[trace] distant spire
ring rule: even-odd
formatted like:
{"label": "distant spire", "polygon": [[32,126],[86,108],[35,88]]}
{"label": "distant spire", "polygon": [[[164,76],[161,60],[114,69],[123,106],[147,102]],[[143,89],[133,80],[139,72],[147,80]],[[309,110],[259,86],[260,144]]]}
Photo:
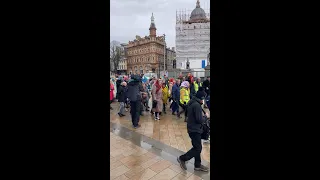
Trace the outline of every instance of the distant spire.
{"label": "distant spire", "polygon": [[200,8],[200,4],[199,0],[197,0],[196,7],[196,8]]}
{"label": "distant spire", "polygon": [[154,23],[154,17],[152,12],[151,23]]}

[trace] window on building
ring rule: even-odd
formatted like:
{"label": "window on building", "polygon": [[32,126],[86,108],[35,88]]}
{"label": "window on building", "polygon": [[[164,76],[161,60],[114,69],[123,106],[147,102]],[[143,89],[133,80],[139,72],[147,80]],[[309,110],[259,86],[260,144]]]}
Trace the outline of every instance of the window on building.
{"label": "window on building", "polygon": [[176,60],[173,60],[173,69],[176,69]]}
{"label": "window on building", "polygon": [[140,66],[140,74],[143,74],[143,68],[144,67]]}

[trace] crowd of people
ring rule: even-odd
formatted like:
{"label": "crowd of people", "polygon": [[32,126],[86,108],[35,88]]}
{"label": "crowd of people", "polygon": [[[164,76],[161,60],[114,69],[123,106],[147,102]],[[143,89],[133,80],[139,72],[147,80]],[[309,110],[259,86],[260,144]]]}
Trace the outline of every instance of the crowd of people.
{"label": "crowd of people", "polygon": [[[146,111],[153,115],[156,121],[160,120],[160,116],[167,113],[168,106],[172,115],[182,118],[182,113],[184,116],[184,121],[187,122],[187,103],[195,96],[197,92],[205,92],[205,102],[203,106],[205,108],[210,108],[210,76],[205,81],[201,82],[201,79],[194,77],[189,73],[186,77],[182,76],[175,79],[166,77],[158,79],[154,77],[150,79],[144,79],[143,74],[141,75],[122,76],[120,75],[110,79],[110,109],[112,109],[111,104],[117,99],[120,105],[118,115],[121,117],[125,116],[125,112],[129,109],[132,117],[132,124],[134,128],[138,128],[139,117],[143,115],[143,111]],[[152,103],[152,107],[149,107],[149,102],[150,98]]]}
{"label": "crowd of people", "polygon": [[[186,162],[192,158],[195,158],[195,170],[202,171],[208,171],[208,168],[202,165],[200,156],[202,148],[201,140],[204,131],[203,124],[207,115],[202,107],[210,109],[210,77],[207,77],[202,83],[200,78],[192,77],[194,76],[190,73],[186,76],[180,76],[176,79],[165,76],[162,78],[156,78],[146,79],[143,74],[140,75],[136,74],[129,76],[118,76],[110,79],[110,108],[112,111],[111,103],[113,103],[116,98],[120,105],[118,115],[121,117],[125,116],[125,111],[131,110],[130,111],[133,128],[140,128],[139,122],[140,118],[143,114],[143,111],[149,112],[153,116],[155,121],[159,121],[162,114],[167,114],[167,106],[171,111],[171,115],[175,116],[180,119],[182,114],[184,115],[184,120],[187,124],[188,133],[192,141],[193,148],[183,155],[177,158],[177,160],[182,168],[186,170]],[[149,102],[151,99],[151,107],[149,107]]]}

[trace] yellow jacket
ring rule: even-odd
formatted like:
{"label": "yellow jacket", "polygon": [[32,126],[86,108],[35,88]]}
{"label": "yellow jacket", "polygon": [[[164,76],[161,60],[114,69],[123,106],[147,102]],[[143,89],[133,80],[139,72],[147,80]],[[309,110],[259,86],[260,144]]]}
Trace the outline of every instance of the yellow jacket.
{"label": "yellow jacket", "polygon": [[167,103],[169,96],[169,94],[168,87],[164,87],[166,88],[162,88],[162,90],[163,98],[162,96],[163,103]]}
{"label": "yellow jacket", "polygon": [[[194,86],[195,92],[197,92],[199,88],[199,87],[198,83],[194,82]],[[200,81],[200,87],[202,87],[202,83]]]}
{"label": "yellow jacket", "polygon": [[190,99],[190,92],[189,88],[188,90],[184,88],[181,88],[180,91],[180,102],[181,104],[188,103]]}

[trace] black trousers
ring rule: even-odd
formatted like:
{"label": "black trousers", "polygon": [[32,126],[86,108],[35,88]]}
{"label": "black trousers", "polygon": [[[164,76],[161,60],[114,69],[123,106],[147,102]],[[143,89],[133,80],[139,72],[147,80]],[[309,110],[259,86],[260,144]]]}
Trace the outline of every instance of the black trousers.
{"label": "black trousers", "polygon": [[193,158],[195,158],[195,162],[194,166],[198,168],[201,164],[201,154],[200,156],[202,149],[201,138],[201,134],[199,133],[189,133],[189,137],[191,138],[192,144],[193,147],[185,154],[179,157],[183,161],[187,161]]}
{"label": "black trousers", "polygon": [[141,101],[130,101],[130,105],[131,109],[130,110],[132,121],[133,126],[136,126],[134,127],[138,126],[139,121],[140,117],[140,111],[141,105]]}
{"label": "black trousers", "polygon": [[179,117],[180,115],[180,114],[184,113],[186,118],[187,116],[187,105],[183,104],[179,101],[179,106],[182,107],[182,111],[178,112]]}

